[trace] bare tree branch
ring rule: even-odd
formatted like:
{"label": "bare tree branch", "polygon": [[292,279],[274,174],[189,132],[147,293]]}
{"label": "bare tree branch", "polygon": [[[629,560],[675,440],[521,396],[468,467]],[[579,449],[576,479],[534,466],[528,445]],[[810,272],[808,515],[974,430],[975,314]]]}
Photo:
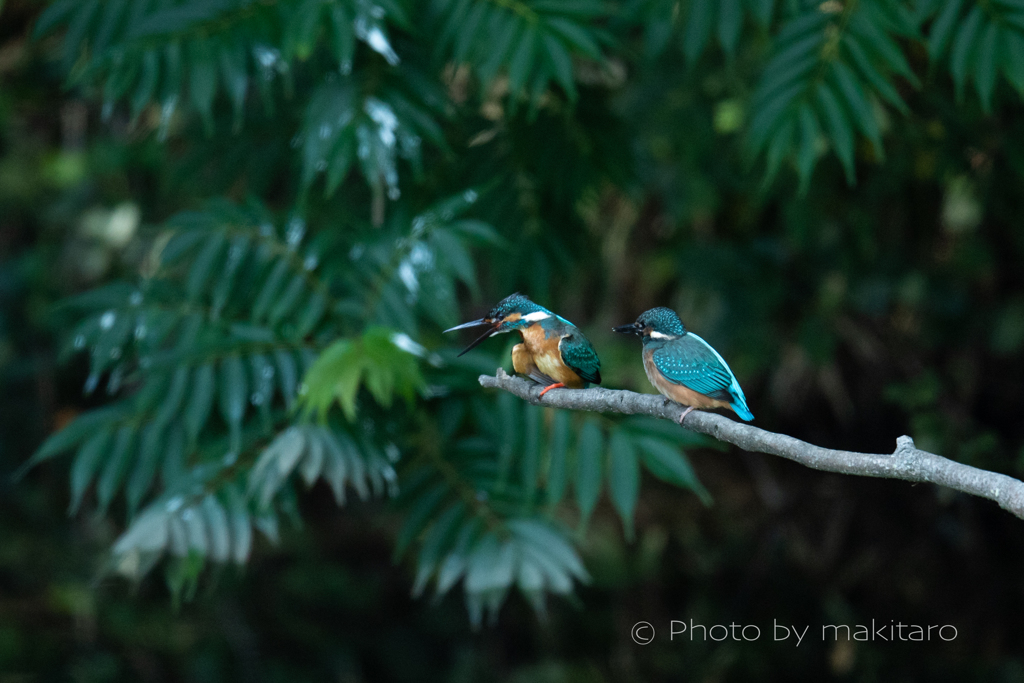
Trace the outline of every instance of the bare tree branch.
{"label": "bare tree branch", "polygon": [[[900,436],[893,454],[870,454],[821,448],[789,436],[770,432],[710,412],[692,411],[684,418],[685,427],[750,451],[776,455],[822,471],[936,484],[991,500],[1024,520],[1024,483],[1008,476],[968,466],[916,448],[910,436]],[[505,390],[535,405],[575,410],[629,414],[642,414],[677,422],[685,408],[659,395],[639,394],[631,391],[596,388],[581,390],[554,389],[539,400],[541,385],[516,377],[512,377],[499,367],[496,376],[480,375],[481,386]]]}

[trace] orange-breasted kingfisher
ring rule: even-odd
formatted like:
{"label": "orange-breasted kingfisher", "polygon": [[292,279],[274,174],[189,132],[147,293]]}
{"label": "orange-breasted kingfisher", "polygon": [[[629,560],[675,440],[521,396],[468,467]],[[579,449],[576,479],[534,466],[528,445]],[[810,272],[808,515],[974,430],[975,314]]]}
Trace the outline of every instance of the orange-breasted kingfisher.
{"label": "orange-breasted kingfisher", "polygon": [[613,328],[615,332],[640,336],[643,342],[642,356],[645,370],[650,381],[661,394],[678,403],[688,407],[679,418],[680,425],[688,413],[695,409],[729,408],[745,421],[752,421],[754,417],[747,407],[745,396],[736,378],[722,356],[702,338],[688,331],[676,313],[666,307],[657,307],[642,313],[634,323]]}
{"label": "orange-breasted kingfisher", "polygon": [[488,330],[459,354],[461,356],[490,337],[512,331],[518,332],[523,341],[511,349],[514,372],[524,375],[545,386],[540,396],[553,389],[561,387],[579,389],[601,382],[599,358],[587,337],[571,322],[533,302],[522,294],[515,293],[502,300],[483,318],[462,324],[444,331],[448,332],[473,327],[487,326]]}

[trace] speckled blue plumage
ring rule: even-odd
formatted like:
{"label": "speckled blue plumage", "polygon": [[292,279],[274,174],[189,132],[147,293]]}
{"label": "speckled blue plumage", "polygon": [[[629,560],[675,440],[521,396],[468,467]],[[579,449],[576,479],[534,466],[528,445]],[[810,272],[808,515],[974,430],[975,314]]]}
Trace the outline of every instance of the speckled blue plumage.
{"label": "speckled blue plumage", "polygon": [[678,315],[671,309],[660,307],[644,312],[636,324],[650,329],[653,333],[643,336],[644,350],[650,351],[652,361],[657,369],[670,383],[682,385],[705,396],[728,403],[740,418],[747,421],[753,420],[754,416],[747,407],[745,396],[737,380],[725,360],[702,338],[686,330]]}
{"label": "speckled blue plumage", "polygon": [[516,292],[506,297],[493,307],[485,318],[497,320],[505,318],[515,312],[520,312],[523,316],[536,312],[544,312],[554,316],[554,314],[531,300],[520,293]]}

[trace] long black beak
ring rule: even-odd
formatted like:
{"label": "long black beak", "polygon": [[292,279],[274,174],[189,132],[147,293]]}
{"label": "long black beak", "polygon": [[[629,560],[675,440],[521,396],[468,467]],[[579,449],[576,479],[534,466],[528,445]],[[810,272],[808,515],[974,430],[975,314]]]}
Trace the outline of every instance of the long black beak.
{"label": "long black beak", "polygon": [[491,321],[484,318],[468,322],[455,326],[444,331],[446,333],[458,330],[492,324],[492,321]]}
{"label": "long black beak", "polygon": [[633,335],[638,335],[640,332],[640,328],[634,323],[624,325],[613,328],[613,331],[617,333]]}
{"label": "long black beak", "polygon": [[496,321],[485,319],[476,320],[461,324],[445,331],[445,333],[457,330],[483,326],[489,326],[488,330],[457,355],[460,357],[480,344],[486,339],[496,334],[501,321]]}

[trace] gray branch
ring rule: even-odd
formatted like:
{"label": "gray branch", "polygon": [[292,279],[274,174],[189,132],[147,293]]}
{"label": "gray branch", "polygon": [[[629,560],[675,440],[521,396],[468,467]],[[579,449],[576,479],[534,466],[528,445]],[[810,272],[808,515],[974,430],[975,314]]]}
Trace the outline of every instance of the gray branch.
{"label": "gray branch", "polygon": [[[818,470],[846,474],[932,483],[991,500],[1024,520],[1024,483],[1008,476],[968,466],[916,448],[910,436],[898,437],[895,451],[890,454],[871,454],[821,448],[789,436],[770,432],[710,412],[692,411],[683,420],[686,428],[735,445],[747,451],[776,455]],[[641,414],[678,422],[684,407],[661,396],[600,388],[577,390],[554,389],[540,399],[541,385],[516,377],[512,377],[499,367],[496,376],[480,375],[481,386],[505,390],[535,405],[557,408],[605,413]]]}

